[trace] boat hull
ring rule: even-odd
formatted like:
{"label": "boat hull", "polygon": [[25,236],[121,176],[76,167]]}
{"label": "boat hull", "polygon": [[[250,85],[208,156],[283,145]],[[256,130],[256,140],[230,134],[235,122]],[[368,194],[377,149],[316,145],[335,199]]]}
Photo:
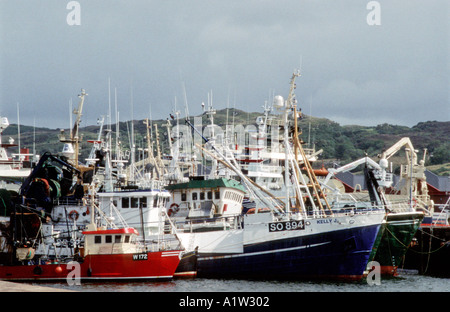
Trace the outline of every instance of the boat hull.
{"label": "boat hull", "polygon": [[[265,238],[258,241],[255,236],[248,237],[242,253],[228,254],[199,254],[198,263],[198,277],[215,278],[239,278],[292,280],[293,279],[333,279],[353,281],[360,280],[363,276],[373,247],[382,223],[383,215],[378,215],[376,221],[358,226],[343,223],[349,222],[358,223],[358,217],[350,218],[331,218],[316,220],[312,220],[310,226],[306,225],[305,230],[291,231],[284,233],[266,233]],[[258,236],[263,235],[263,231],[254,230],[254,234]]]}
{"label": "boat hull", "polygon": [[418,228],[419,227],[424,215],[420,212],[410,212],[408,213],[389,213],[386,218],[386,229],[383,233],[380,244],[375,255],[374,260],[380,264],[380,273],[383,275],[394,276],[398,275],[397,271],[398,267],[402,263],[403,259]]}
{"label": "boat hull", "polygon": [[450,256],[450,225],[430,224],[426,224],[422,223],[419,231],[416,232],[415,239],[415,244],[406,252],[404,265],[401,267],[409,270],[416,270],[420,274],[421,274],[443,278],[450,278],[450,268],[449,264]]}
{"label": "boat hull", "polygon": [[174,277],[179,278],[192,278],[196,277],[197,273],[197,257],[198,259],[197,251],[193,251],[191,252],[183,253],[179,264],[174,274]]}
{"label": "boat hull", "polygon": [[34,265],[28,265],[0,266],[0,280],[19,281],[31,281],[65,280],[79,278],[82,280],[108,280],[112,281],[119,280],[151,280],[172,279],[180,260],[180,251],[163,251],[161,252],[150,252],[138,254],[89,255],[84,258],[83,262],[79,263],[79,271],[74,263],[57,263]]}

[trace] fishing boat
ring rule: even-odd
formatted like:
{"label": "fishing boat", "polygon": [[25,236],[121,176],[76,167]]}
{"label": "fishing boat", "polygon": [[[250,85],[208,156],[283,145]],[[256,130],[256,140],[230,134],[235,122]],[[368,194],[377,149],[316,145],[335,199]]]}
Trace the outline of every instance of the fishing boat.
{"label": "fishing boat", "polygon": [[[383,219],[383,214],[369,208],[364,209],[360,207],[360,212],[352,216],[343,214],[330,217],[302,218],[295,214],[290,217],[282,216],[268,209],[249,210],[243,215],[240,208],[244,193],[241,186],[234,181],[219,179],[215,180],[195,180],[183,184],[167,186],[173,193],[174,200],[183,203],[183,198],[198,193],[198,201],[177,205],[172,204],[174,222],[177,226],[180,239],[188,250],[196,249],[198,253],[197,277],[235,278],[239,277],[262,278],[335,278],[349,280],[359,280],[362,276]],[[234,205],[237,210],[228,209],[232,197],[238,201]],[[190,207],[184,221],[181,216],[186,213],[186,207]],[[202,191],[205,195],[204,199],[199,198]],[[208,194],[215,194],[208,198]]]}
{"label": "fishing boat", "polygon": [[11,137],[7,143],[2,141],[3,131],[9,127],[9,122],[7,117],[0,117],[0,187],[16,191],[15,183],[21,182],[31,173],[31,161],[30,156],[32,156],[26,148],[23,149],[19,147],[20,149],[19,153],[8,155],[7,149],[18,146]]}
{"label": "fishing boat", "polygon": [[[365,167],[365,172],[368,190],[369,195],[372,201],[379,203],[385,207],[386,212],[385,223],[385,230],[379,233],[380,239],[379,244],[374,251],[374,259],[380,266],[380,274],[387,276],[397,276],[399,266],[400,266],[416,232],[420,225],[424,217],[423,211],[417,211],[411,207],[409,200],[395,201],[389,200],[384,191],[385,181],[376,179],[374,173]],[[380,187],[382,184],[384,187]]]}
{"label": "fishing boat", "polygon": [[[309,162],[298,140],[296,109],[293,93],[297,72],[291,78],[291,87],[287,101],[280,108],[284,113],[284,150],[285,198],[278,198],[246,176],[226,144],[217,147],[214,141],[206,139],[187,119],[186,122],[202,137],[208,148],[199,147],[206,154],[239,177],[239,187],[236,181],[223,180],[219,178],[193,179],[188,183],[172,184],[167,187],[172,193],[172,200],[167,208],[179,208],[178,213],[182,213],[181,202],[185,199],[184,219],[180,220],[174,216],[177,228],[182,225],[183,231],[177,231],[187,250],[198,250],[198,272],[196,276],[210,278],[296,279],[303,278],[337,279],[344,280],[359,280],[363,277],[371,252],[384,219],[384,210],[370,203],[362,202],[357,204],[354,210],[348,211],[334,209],[320,191],[319,185]],[[244,198],[243,186],[246,194],[255,204],[255,208],[243,213],[241,204]],[[236,200],[236,209],[229,209],[229,198]],[[301,157],[303,161],[302,168],[297,160]],[[294,117],[288,123],[288,114]],[[226,198],[227,193],[233,197]]]}
{"label": "fishing boat", "polygon": [[[129,160],[123,158],[120,150],[116,148],[117,157],[112,160],[110,143],[111,139],[111,131],[107,130],[104,138],[103,127],[104,118],[99,118],[98,122],[100,126],[97,139],[87,141],[93,144],[88,157],[83,164],[78,158],[81,143],[78,131],[86,92],[82,88],[78,107],[74,112],[76,120],[70,134],[60,133],[59,138],[64,145],[61,155],[44,154],[39,162],[21,187],[20,194],[26,200],[26,204],[32,207],[40,207],[44,209],[54,228],[59,234],[60,239],[71,240],[69,233],[77,233],[80,237],[82,231],[91,221],[91,209],[86,200],[87,190],[93,185],[99,209],[113,219],[122,220],[137,230],[142,239],[151,240],[153,235],[159,235],[164,226],[164,218],[159,215],[160,207],[164,206],[169,196],[168,191],[164,190],[160,180],[154,179],[150,176],[138,174],[133,163],[125,167]],[[170,240],[177,240],[173,236]],[[165,238],[169,240],[169,234]]]}
{"label": "fishing boat", "polygon": [[24,245],[16,249],[17,260],[10,264],[4,264],[0,266],[0,279],[12,281],[42,281],[55,280],[66,281],[70,276],[84,280],[118,281],[123,280],[164,280],[171,279],[180,260],[180,250],[161,251],[153,251],[137,243],[138,232],[133,228],[104,229],[92,227],[83,232],[85,245],[76,251],[79,251],[73,258],[47,259],[43,257],[37,258],[32,247]]}
{"label": "fishing boat", "polygon": [[[331,191],[328,196],[341,196],[337,190],[328,186],[330,179],[338,173],[352,170],[364,164],[364,179],[367,190],[354,193],[351,194],[351,198],[356,198],[359,200],[369,197],[369,200],[385,207],[386,213],[386,221],[385,230],[379,233],[379,243],[376,249],[374,248],[371,258],[380,264],[380,274],[388,276],[397,276],[399,267],[403,263],[405,255],[425,215],[423,211],[417,210],[413,207],[411,197],[398,195],[386,194],[392,186],[394,180],[392,173],[387,172],[388,166],[388,159],[404,145],[413,146],[408,138],[403,138],[380,155],[380,162],[378,163],[367,157],[354,161],[339,168],[329,168],[328,173],[322,182],[323,188]],[[351,203],[346,204],[351,206]]]}
{"label": "fishing boat", "polygon": [[398,269],[402,264],[404,260],[404,257],[420,225],[423,218],[423,212],[412,212],[408,211],[403,213],[399,212],[395,213],[388,213],[386,216],[386,227],[375,255],[374,260],[380,264],[380,272],[382,275],[393,276],[398,276]]}
{"label": "fishing boat", "polygon": [[2,247],[2,262],[0,266],[0,279],[14,281],[29,281],[68,280],[69,277],[84,280],[100,280],[107,281],[130,280],[152,280],[171,279],[180,261],[181,249],[170,249],[159,241],[155,241],[151,243],[139,239],[139,234],[137,230],[126,225],[118,226],[95,206],[95,196],[92,192],[89,204],[92,211],[91,216],[91,222],[81,233],[81,240],[74,232],[71,240],[60,240],[58,233],[54,231],[53,224],[47,220],[45,215],[22,204],[17,204],[14,211],[11,215],[9,226],[2,227],[2,238],[4,243]]}
{"label": "fishing boat", "polygon": [[[246,214],[236,213],[225,214],[229,211],[227,200],[217,200],[208,208],[205,200],[199,200],[200,208],[191,214],[197,216],[176,222],[180,239],[188,250],[196,249],[198,253],[197,277],[236,278],[279,278],[286,279],[309,278],[328,278],[350,280],[357,280],[361,279],[377,234],[381,226],[383,215],[369,209],[359,214],[317,218],[282,217],[268,209],[249,210]],[[198,192],[211,192],[225,196],[230,187],[224,184],[218,187],[218,183],[224,180],[211,181],[205,180],[204,185],[189,183],[182,188],[178,184],[172,187],[175,200],[181,199],[182,194],[194,194]],[[237,194],[243,198],[240,188],[234,188],[233,192]],[[211,206],[214,210],[211,218]]]}
{"label": "fishing boat", "polygon": [[[102,145],[101,140],[96,140],[87,165],[83,165],[78,161],[79,137],[78,131],[82,107],[86,93],[82,89],[75,125],[68,139],[62,132],[59,140],[65,143],[62,155],[52,155],[46,152],[21,185],[17,198],[10,199],[14,203],[10,218],[1,222],[0,278],[6,280],[63,280],[69,275],[78,277],[82,280],[171,279],[180,261],[181,246],[173,235],[165,235],[163,227],[154,226],[152,236],[145,237],[144,216],[160,216],[165,198],[158,199],[158,192],[132,186],[122,182],[120,168],[116,173],[117,180],[113,180],[108,146]],[[138,224],[129,225],[117,207],[117,200],[122,204],[119,208],[134,210],[131,221],[141,220]],[[121,226],[115,225],[117,219]],[[159,219],[159,224],[165,222]]]}
{"label": "fishing boat", "polygon": [[[111,156],[111,150],[108,142],[110,141],[109,132],[103,141],[100,134],[90,155],[101,155],[101,157],[90,157],[92,164],[96,169],[96,173],[93,178],[96,188],[96,195],[100,210],[114,220],[119,219],[136,229],[139,233],[139,239],[146,243],[159,242],[160,247],[164,249],[183,249],[180,257],[182,261],[173,275],[179,277],[192,277],[196,275],[196,256],[195,251],[185,252],[174,228],[167,214],[165,207],[170,197],[169,191],[164,189],[165,181],[159,177],[164,175],[165,168],[161,165],[161,161],[149,153],[150,163],[154,173],[146,172],[142,173],[137,170],[138,165],[146,165],[147,161],[140,164],[132,164],[126,169],[124,165],[127,161],[119,158],[113,160]],[[148,139],[150,145],[150,133]]]}
{"label": "fishing boat", "polygon": [[450,278],[450,270],[448,263],[450,256],[450,196],[444,204],[435,204],[434,213],[430,216],[426,216],[423,220],[411,243],[401,264],[402,269],[417,271],[420,274],[424,274],[444,278]]}

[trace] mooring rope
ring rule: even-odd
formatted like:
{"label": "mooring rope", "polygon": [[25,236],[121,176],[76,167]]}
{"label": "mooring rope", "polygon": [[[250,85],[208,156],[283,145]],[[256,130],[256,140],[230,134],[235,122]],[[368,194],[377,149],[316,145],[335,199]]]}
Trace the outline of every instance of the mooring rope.
{"label": "mooring rope", "polygon": [[[425,252],[423,252],[417,251],[408,247],[411,247],[406,245],[401,241],[386,227],[386,229],[400,244],[409,249],[413,252],[420,254],[431,254],[436,252],[446,246],[446,244],[450,243],[450,240],[446,241],[444,241],[441,239],[432,235],[429,235],[443,241],[445,243],[441,243],[442,245],[438,248],[436,250]],[[429,233],[423,232],[427,234]],[[430,247],[431,249],[431,245],[430,243]]]}

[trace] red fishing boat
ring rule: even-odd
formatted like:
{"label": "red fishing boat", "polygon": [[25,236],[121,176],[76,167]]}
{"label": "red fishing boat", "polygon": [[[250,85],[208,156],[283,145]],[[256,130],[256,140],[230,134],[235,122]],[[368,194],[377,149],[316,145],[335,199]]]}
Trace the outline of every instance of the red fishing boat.
{"label": "red fishing boat", "polygon": [[[92,214],[92,221],[80,234],[74,233],[71,239],[67,239],[67,235],[63,236],[55,229],[51,221],[44,214],[40,214],[29,207],[18,204],[9,218],[3,218],[0,223],[0,280],[19,281],[45,281],[52,280],[71,281],[92,280],[107,281],[130,280],[166,280],[172,278],[179,264],[182,250],[179,243],[167,239],[163,233],[149,241],[142,240],[137,230],[126,225],[119,227],[97,209],[96,215]],[[90,208],[98,208],[93,203]]]}
{"label": "red fishing boat", "polygon": [[138,241],[138,232],[133,228],[125,228],[107,229],[90,225],[87,230],[83,232],[84,238],[84,247],[74,248],[72,257],[46,259],[36,254],[36,247],[24,245],[15,249],[15,254],[11,255],[14,261],[0,265],[0,280],[20,281],[39,280],[73,280],[78,278],[82,280],[108,280],[112,281],[123,280],[152,280],[171,279],[180,261],[181,250],[165,250],[159,246],[147,246]]}

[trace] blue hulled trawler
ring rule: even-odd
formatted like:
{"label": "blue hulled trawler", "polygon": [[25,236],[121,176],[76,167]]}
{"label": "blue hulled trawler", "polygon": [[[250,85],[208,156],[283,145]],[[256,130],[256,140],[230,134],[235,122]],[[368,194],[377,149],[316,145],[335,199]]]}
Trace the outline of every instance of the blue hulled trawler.
{"label": "blue hulled trawler", "polygon": [[[329,203],[322,192],[313,170],[300,142],[297,123],[298,115],[294,96],[295,80],[299,74],[295,72],[291,80],[289,96],[286,101],[279,102],[278,109],[282,111],[284,135],[283,148],[286,157],[282,163],[284,178],[284,197],[276,196],[243,173],[232,151],[227,144],[217,145],[214,140],[208,140],[202,136],[206,143],[201,149],[228,172],[236,176],[236,180],[212,174],[207,178],[193,177],[187,182],[172,184],[166,187],[173,194],[167,207],[172,220],[177,228],[177,235],[187,250],[195,250],[198,255],[198,277],[218,278],[291,279],[308,278],[356,280],[362,279],[379,231],[383,230],[385,213],[384,209],[370,202],[357,203],[350,209],[345,209],[338,203]],[[244,198],[254,204],[254,208],[247,210],[241,209]],[[199,131],[187,120],[188,124],[201,135]]]}

